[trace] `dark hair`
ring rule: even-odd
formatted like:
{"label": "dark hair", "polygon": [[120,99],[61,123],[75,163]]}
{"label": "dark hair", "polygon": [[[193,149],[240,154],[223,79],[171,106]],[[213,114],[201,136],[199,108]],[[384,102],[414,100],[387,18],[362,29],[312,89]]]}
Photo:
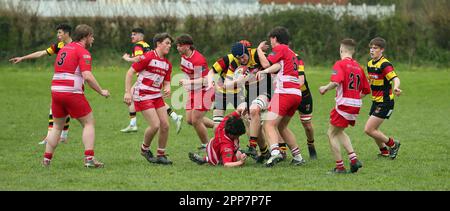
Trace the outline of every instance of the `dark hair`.
{"label": "dark hair", "polygon": [[70,35],[72,30],[71,26],[67,24],[63,23],[64,24],[59,24],[56,28],[56,30],[62,30],[64,32],[69,34]]}
{"label": "dark hair", "polygon": [[339,43],[342,45],[349,51],[354,52],[356,47],[356,41],[350,38],[346,38],[344,39]]}
{"label": "dark hair", "polygon": [[186,44],[189,45],[193,45],[193,41],[192,37],[188,34],[183,34],[179,36],[178,36],[176,40],[176,44],[180,44],[182,45]]}
{"label": "dark hair", "polygon": [[243,54],[247,54],[248,56],[248,50],[246,46],[240,42],[235,42],[237,43],[234,43],[231,49],[231,54],[235,57],[239,57],[243,55]]}
{"label": "dark hair", "polygon": [[77,26],[76,27],[72,36],[73,41],[79,41],[88,36],[93,34],[94,33],[93,28],[85,24],[81,24]]}
{"label": "dark hair", "polygon": [[137,28],[132,29],[131,33],[132,32],[138,33],[145,34],[144,31],[144,29],[143,29],[139,27]]}
{"label": "dark hair", "polygon": [[183,34],[179,36],[176,39],[176,44],[183,45],[190,45],[190,49],[193,50],[196,48],[192,45],[194,44],[193,39],[189,34]]}
{"label": "dark hair", "polygon": [[375,37],[377,38],[372,39],[369,44],[369,48],[370,47],[373,45],[377,46],[383,49],[386,47],[386,42],[383,38],[379,37]]}
{"label": "dark hair", "polygon": [[154,48],[156,49],[158,41],[159,43],[160,41],[160,43],[164,41],[165,39],[169,38],[171,42],[173,42],[173,38],[167,33],[159,33],[155,35],[153,39]]}
{"label": "dark hair", "polygon": [[268,37],[271,38],[276,38],[278,43],[287,45],[289,44],[290,36],[289,32],[287,28],[280,26],[278,26],[274,28],[268,33]]}
{"label": "dark hair", "polygon": [[232,116],[228,118],[225,124],[225,133],[228,134],[238,136],[240,136],[246,133],[246,131],[244,123],[242,119],[238,117]]}

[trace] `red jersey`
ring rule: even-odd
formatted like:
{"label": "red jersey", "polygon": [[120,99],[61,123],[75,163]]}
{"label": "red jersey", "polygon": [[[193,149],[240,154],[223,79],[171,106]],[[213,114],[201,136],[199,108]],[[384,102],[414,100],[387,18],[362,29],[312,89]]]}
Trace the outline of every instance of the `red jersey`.
{"label": "red jersey", "polygon": [[59,51],[54,64],[54,73],[51,88],[52,92],[60,92],[77,93],[82,94],[84,91],[84,80],[82,76],[81,72],[86,71],[91,71],[91,67],[92,59],[90,54],[83,44],[76,42],[72,42],[64,47]]}
{"label": "red jersey", "polygon": [[[187,78],[192,80],[200,78],[205,78],[208,74],[209,71],[208,68],[207,62],[205,58],[201,53],[194,49],[192,53],[189,58],[183,55],[181,58],[181,70],[185,73],[186,77]],[[203,84],[200,84],[196,85],[192,85],[190,90],[196,90],[204,88]]]}
{"label": "red jersey", "polygon": [[277,74],[276,80],[276,84],[275,88],[274,93],[287,94],[293,94],[301,96],[300,83],[298,76],[298,68],[299,62],[295,53],[286,45],[280,44],[272,49],[272,53],[270,53],[267,59],[272,64],[276,63],[280,63],[281,67]]}
{"label": "red jersey", "polygon": [[155,50],[146,53],[140,57],[140,61],[136,63],[132,64],[132,68],[139,73],[136,83],[133,98],[134,101],[141,101],[159,98],[162,97],[161,91],[164,81],[170,82],[172,69],[172,64],[165,58],[160,57]]}
{"label": "red jersey", "polygon": [[370,87],[367,79],[362,68],[354,59],[350,58],[345,58],[336,62],[333,67],[333,72],[331,77],[331,81],[339,84],[336,90],[336,105],[335,109],[341,116],[348,120],[354,121],[359,113],[360,109],[362,105],[361,94],[370,94]]}
{"label": "red jersey", "polygon": [[237,160],[236,153],[239,148],[239,139],[235,140],[231,140],[225,133],[225,124],[228,119],[232,116],[239,117],[239,115],[237,112],[233,112],[224,118],[217,128],[215,133],[215,137],[208,143],[206,149],[208,162],[213,165],[224,164],[230,162],[236,162]]}

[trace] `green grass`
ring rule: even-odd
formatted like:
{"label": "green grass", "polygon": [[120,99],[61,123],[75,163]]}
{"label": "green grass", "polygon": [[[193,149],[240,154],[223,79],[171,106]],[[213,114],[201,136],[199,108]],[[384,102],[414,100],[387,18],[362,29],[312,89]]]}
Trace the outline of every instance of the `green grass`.
{"label": "green grass", "polygon": [[[139,113],[138,118],[139,132],[134,134],[123,134],[118,131],[128,124],[127,109],[122,102],[124,77],[127,66],[116,67],[94,66],[94,74],[101,85],[111,91],[111,98],[104,99],[88,88],[86,92],[96,119],[96,157],[106,163],[105,169],[85,169],[82,164],[83,148],[81,141],[81,127],[75,120],[71,121],[69,143],[58,146],[50,169],[42,168],[40,164],[45,147],[36,144],[46,133],[50,94],[51,66],[46,67],[21,64],[17,65],[0,65],[0,97],[2,104],[0,111],[1,120],[0,127],[0,190],[446,190],[450,190],[450,162],[449,158],[450,138],[450,96],[448,86],[450,82],[450,71],[430,68],[410,70],[402,67],[397,70],[402,82],[403,95],[396,100],[395,110],[391,119],[383,124],[381,129],[388,135],[392,135],[402,141],[402,147],[396,160],[377,159],[378,150],[372,139],[363,133],[363,129],[370,106],[369,98],[365,98],[362,110],[355,127],[347,130],[356,151],[365,166],[355,175],[328,175],[327,173],[334,165],[326,135],[329,113],[334,104],[334,91],[322,97],[317,91],[318,87],[328,81],[330,74],[329,68],[316,67],[307,69],[308,79],[313,92],[315,137],[319,160],[309,162],[303,167],[291,167],[287,161],[273,168],[265,168],[250,159],[243,168],[227,169],[221,167],[199,166],[188,159],[187,153],[195,150],[200,143],[192,127],[186,124],[179,135],[175,134],[175,125],[171,122],[169,142],[167,150],[170,158],[174,162],[173,166],[162,166],[149,164],[139,153],[139,146],[142,141],[145,122]],[[304,132],[296,115],[290,126],[296,136],[304,157],[308,158]],[[243,147],[247,144],[247,138],[242,138],[241,143]],[[157,143],[155,140],[152,146],[154,152]],[[184,115],[184,108],[176,111]],[[173,87],[173,93],[178,88]]]}

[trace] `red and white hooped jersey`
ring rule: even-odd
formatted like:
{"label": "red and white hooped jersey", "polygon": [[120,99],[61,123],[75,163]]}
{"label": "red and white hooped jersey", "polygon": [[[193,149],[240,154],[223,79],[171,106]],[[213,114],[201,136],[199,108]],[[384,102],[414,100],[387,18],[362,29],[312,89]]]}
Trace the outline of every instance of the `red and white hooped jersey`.
{"label": "red and white hooped jersey", "polygon": [[91,67],[92,59],[90,54],[83,44],[78,42],[73,42],[63,47],[63,48],[59,51],[54,64],[54,73],[51,88],[52,92],[60,92],[75,93],[84,94],[84,80],[81,73],[84,71],[91,71]]}
{"label": "red and white hooped jersey", "polygon": [[[192,53],[189,58],[183,55],[181,58],[181,69],[185,74],[187,79],[193,80],[196,79],[201,78],[205,78],[208,74],[208,67],[207,62],[205,58],[201,53],[194,49]],[[198,84],[190,87],[191,90],[196,90],[204,88],[203,84]]]}
{"label": "red and white hooped jersey", "polygon": [[331,81],[339,84],[336,90],[336,106],[335,108],[338,113],[346,119],[352,121],[356,120],[362,105],[361,94],[370,94],[370,86],[362,68],[357,62],[351,58],[345,58],[336,62],[333,67],[333,72],[331,77]]}
{"label": "red and white hooped jersey", "polygon": [[300,83],[298,75],[298,68],[299,62],[295,53],[287,45],[281,44],[272,49],[272,53],[268,55],[268,59],[271,64],[278,63],[281,65],[281,68],[276,75],[275,84],[275,88],[274,93],[285,94],[293,94],[301,96]]}
{"label": "red and white hooped jersey", "polygon": [[172,69],[172,64],[165,58],[160,57],[155,50],[146,53],[140,57],[140,61],[132,65],[134,70],[139,73],[136,84],[133,96],[133,101],[141,101],[159,98],[163,96],[161,92],[164,81],[170,82]]}

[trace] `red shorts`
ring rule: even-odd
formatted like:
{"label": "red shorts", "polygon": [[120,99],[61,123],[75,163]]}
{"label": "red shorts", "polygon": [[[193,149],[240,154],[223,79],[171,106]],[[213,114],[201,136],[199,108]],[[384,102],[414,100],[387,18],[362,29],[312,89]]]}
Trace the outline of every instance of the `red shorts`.
{"label": "red shorts", "polygon": [[202,90],[192,91],[189,92],[188,100],[187,100],[185,108],[187,110],[193,110],[206,111],[210,110],[212,105],[214,101],[214,93],[215,95],[214,89],[210,89],[207,91],[203,89]]}
{"label": "red shorts", "polygon": [[52,113],[53,117],[58,118],[63,118],[69,115],[73,118],[80,118],[85,116],[89,114],[92,110],[87,100],[83,94],[70,93],[60,92],[52,92],[52,105],[51,103]]}
{"label": "red shorts", "polygon": [[160,108],[165,106],[165,103],[162,97],[157,98],[148,100],[140,101],[134,101],[134,104],[136,112],[142,111],[153,108],[156,109]]}
{"label": "red shorts", "polygon": [[348,120],[346,119],[337,112],[336,109],[333,109],[330,114],[330,122],[333,126],[345,128],[349,126],[348,125],[354,126],[355,125],[355,121],[353,120]]}
{"label": "red shorts", "polygon": [[301,96],[293,94],[283,94],[275,93],[272,98],[269,105],[268,111],[271,112],[278,114],[280,116],[288,116],[292,117],[295,113],[297,109],[301,102],[302,98]]}

